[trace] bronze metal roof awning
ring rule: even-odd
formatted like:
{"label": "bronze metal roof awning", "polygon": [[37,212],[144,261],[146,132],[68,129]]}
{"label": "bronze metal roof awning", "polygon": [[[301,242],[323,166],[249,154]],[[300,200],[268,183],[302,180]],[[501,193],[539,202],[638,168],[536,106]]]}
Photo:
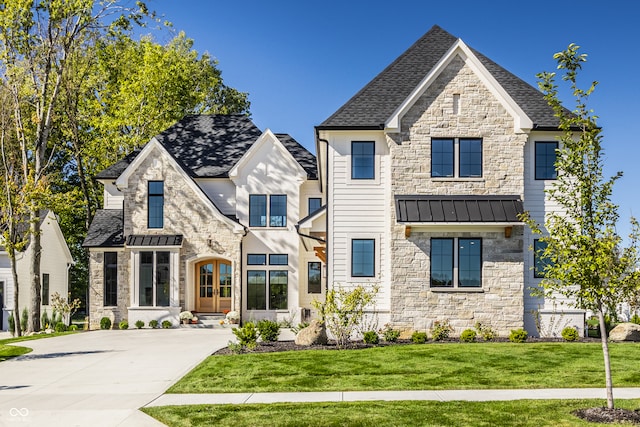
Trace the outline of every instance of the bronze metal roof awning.
{"label": "bronze metal roof awning", "polygon": [[435,196],[413,195],[395,195],[396,215],[398,223],[415,224],[435,224],[442,223],[475,224],[487,223],[502,224],[514,224],[523,222],[518,217],[524,212],[523,203],[519,196]]}
{"label": "bronze metal roof awning", "polygon": [[126,241],[126,246],[141,247],[145,247],[158,246],[162,247],[173,246],[181,246],[183,239],[183,235],[128,235]]}

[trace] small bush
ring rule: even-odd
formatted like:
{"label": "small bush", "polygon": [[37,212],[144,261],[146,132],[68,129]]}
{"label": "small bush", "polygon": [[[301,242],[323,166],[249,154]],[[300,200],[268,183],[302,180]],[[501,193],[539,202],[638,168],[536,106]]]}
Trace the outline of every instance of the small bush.
{"label": "small bush", "polygon": [[522,343],[526,341],[528,334],[524,329],[520,328],[521,329],[511,330],[509,337],[509,340],[514,343]]}
{"label": "small bush", "polygon": [[400,335],[400,331],[394,329],[388,324],[386,324],[384,329],[382,331],[383,337],[385,341],[390,342],[397,342],[397,339],[398,341]]}
{"label": "small bush", "polygon": [[426,343],[427,339],[427,335],[426,332],[422,332],[416,331],[412,334],[411,338],[412,342],[416,344],[422,344]]}
{"label": "small bush", "polygon": [[57,323],[56,324],[54,330],[59,333],[61,332],[65,332],[67,331],[67,327],[63,322],[59,322]]}
{"label": "small bush", "polygon": [[111,329],[112,323],[110,319],[110,318],[106,317],[101,318],[100,323],[100,329],[105,330]]}
{"label": "small bush", "polygon": [[149,321],[149,327],[153,329],[159,328],[158,327],[158,320],[154,319]]}
{"label": "small bush", "polygon": [[239,343],[235,343],[231,341],[229,341],[228,344],[228,348],[231,352],[235,354],[239,354],[242,353],[243,349],[243,346]]}
{"label": "small bush", "polygon": [[168,320],[163,320],[161,324],[163,329],[170,329],[172,326],[172,322]]}
{"label": "small bush", "polygon": [[564,340],[570,342],[578,340],[579,336],[577,329],[573,327],[566,327],[562,330],[561,334]]}
{"label": "small bush", "polygon": [[495,339],[496,335],[495,331],[489,326],[484,325],[479,322],[475,323],[475,328],[478,334],[482,337],[484,341],[491,341]]}
{"label": "small bush", "polygon": [[9,330],[12,336],[16,335],[15,334],[15,319],[13,313],[14,312],[11,312],[8,318],[8,322]]}
{"label": "small bush", "polygon": [[636,324],[640,324],[640,315],[639,315],[636,313],[631,317],[630,322]]}
{"label": "small bush", "polygon": [[68,330],[70,331],[74,331],[74,332],[78,330],[78,326],[74,324],[70,325],[72,326],[69,326]]}
{"label": "small bush", "polygon": [[263,342],[272,342],[277,341],[278,337],[280,333],[280,326],[277,322],[265,319],[261,320],[257,323],[257,328],[259,335]]}
{"label": "small bush", "polygon": [[475,342],[477,334],[475,330],[471,329],[467,329],[462,332],[462,333],[460,337],[460,341],[470,343]]}
{"label": "small bush", "polygon": [[119,324],[119,329],[124,330],[128,329],[129,328],[129,324],[127,320],[122,320]]}
{"label": "small bush", "polygon": [[367,344],[378,344],[379,342],[379,337],[377,332],[375,331],[366,331],[363,335],[363,341]]}
{"label": "small bush", "polygon": [[49,328],[50,324],[50,320],[46,309],[45,309],[42,314],[41,317],[41,327],[42,329],[46,329]]}
{"label": "small bush", "polygon": [[235,328],[232,330],[234,334],[237,338],[239,343],[242,347],[246,347],[247,349],[252,350],[257,346],[258,331],[255,324],[252,322],[246,322],[243,327]]}
{"label": "small bush", "polygon": [[23,332],[27,330],[28,325],[29,315],[27,308],[25,307],[22,312],[21,316],[20,321],[21,328]]}
{"label": "small bush", "polygon": [[135,323],[136,328],[139,329],[143,328],[145,324],[145,322],[141,320],[137,320]]}
{"label": "small bush", "polygon": [[443,321],[435,321],[431,330],[432,338],[435,341],[440,341],[445,339],[449,337],[450,333],[454,331],[447,320]]}

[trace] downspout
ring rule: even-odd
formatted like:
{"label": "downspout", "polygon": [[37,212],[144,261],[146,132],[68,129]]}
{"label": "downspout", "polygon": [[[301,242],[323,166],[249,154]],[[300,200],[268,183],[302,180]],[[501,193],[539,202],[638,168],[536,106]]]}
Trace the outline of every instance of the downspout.
{"label": "downspout", "polygon": [[326,248],[325,250],[327,262],[325,265],[326,274],[325,272],[325,296],[328,289],[329,276],[328,267],[328,262],[330,258],[330,248],[329,241],[330,243],[329,223],[330,201],[330,184],[329,167],[329,141],[325,139],[319,138],[318,139],[319,142],[325,142],[325,153],[326,163],[325,167],[326,185],[326,199],[325,203],[326,207],[325,224],[325,228],[327,231],[325,239]]}
{"label": "downspout", "polygon": [[239,275],[240,293],[239,302],[240,306],[239,315],[240,319],[239,320],[239,325],[242,325],[243,309],[243,273],[244,275],[243,268],[244,251],[243,248],[243,239],[248,233],[247,227],[244,227],[244,233],[242,236],[240,243],[240,259],[239,270],[240,268]]}

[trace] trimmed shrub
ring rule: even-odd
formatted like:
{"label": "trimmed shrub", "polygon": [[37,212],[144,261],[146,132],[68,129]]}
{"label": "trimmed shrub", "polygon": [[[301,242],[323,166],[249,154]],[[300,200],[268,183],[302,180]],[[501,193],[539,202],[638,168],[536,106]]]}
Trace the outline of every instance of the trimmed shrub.
{"label": "trimmed shrub", "polygon": [[233,333],[237,338],[239,343],[242,347],[246,347],[247,349],[252,350],[257,346],[258,331],[255,324],[252,322],[247,322],[241,327],[232,329]]}
{"label": "trimmed shrub", "polygon": [[278,337],[280,333],[280,326],[277,322],[265,319],[261,320],[257,323],[257,328],[259,335],[263,342],[272,342],[277,341]]}
{"label": "trimmed shrub", "polygon": [[423,344],[427,342],[427,332],[422,332],[416,331],[412,334],[411,338],[412,342],[416,344]]}
{"label": "trimmed shrub", "polygon": [[158,327],[158,320],[154,319],[149,321],[149,327],[153,329],[159,328]]}
{"label": "trimmed shrub", "polygon": [[435,341],[440,341],[448,338],[450,334],[453,330],[448,321],[444,320],[445,321],[435,321],[431,330],[432,338]]}
{"label": "trimmed shrub", "polygon": [[68,330],[70,331],[74,331],[74,332],[78,330],[78,326],[74,324],[70,325],[72,326],[69,326]]}
{"label": "trimmed shrub", "polygon": [[570,342],[575,341],[579,339],[579,335],[577,329],[573,327],[566,327],[562,330],[561,334],[564,340]]}
{"label": "trimmed shrub", "polygon": [[386,327],[383,332],[383,337],[385,341],[390,342],[397,342],[400,336],[400,331],[389,327]]}
{"label": "trimmed shrub", "polygon": [[129,328],[129,324],[127,320],[122,320],[119,324],[119,329],[124,330],[128,329]]}
{"label": "trimmed shrub", "polygon": [[168,329],[172,328],[172,322],[168,320],[163,320],[161,324],[163,329]]}
{"label": "trimmed shrub", "polygon": [[366,331],[363,335],[363,341],[367,344],[378,344],[379,342],[379,337],[377,332],[375,331]]}
{"label": "trimmed shrub", "polygon": [[491,341],[495,339],[496,335],[495,331],[489,326],[484,325],[479,322],[476,322],[475,327],[476,330],[478,334],[482,337],[484,341]]}
{"label": "trimmed shrub", "polygon": [[528,336],[528,334],[524,329],[520,328],[521,329],[511,330],[509,337],[509,340],[514,343],[521,343],[525,342]]}
{"label": "trimmed shrub", "polygon": [[13,313],[14,312],[11,312],[8,318],[8,322],[9,330],[12,336],[16,335],[15,334],[15,319]]}
{"label": "trimmed shrub", "polygon": [[56,324],[54,330],[59,333],[61,332],[65,332],[67,331],[67,327],[63,322],[59,322],[57,323]]}
{"label": "trimmed shrub", "polygon": [[110,318],[106,317],[101,318],[100,323],[100,329],[105,330],[111,329],[112,323],[110,319]]}
{"label": "trimmed shrub", "polygon": [[477,334],[475,330],[471,329],[465,329],[460,336],[460,341],[470,343],[475,342]]}
{"label": "trimmed shrub", "polygon": [[25,307],[22,312],[20,320],[20,324],[22,332],[25,332],[27,329],[29,317],[29,314],[27,308]]}
{"label": "trimmed shrub", "polygon": [[135,323],[136,328],[139,329],[143,328],[145,324],[145,322],[141,320],[137,320]]}

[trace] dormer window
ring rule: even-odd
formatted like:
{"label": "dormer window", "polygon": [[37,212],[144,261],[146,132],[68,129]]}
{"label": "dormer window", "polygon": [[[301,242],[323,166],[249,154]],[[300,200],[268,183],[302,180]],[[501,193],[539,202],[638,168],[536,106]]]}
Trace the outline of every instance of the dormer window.
{"label": "dormer window", "polygon": [[148,181],[148,228],[163,228],[163,218],[164,196],[164,188],[163,181]]}

